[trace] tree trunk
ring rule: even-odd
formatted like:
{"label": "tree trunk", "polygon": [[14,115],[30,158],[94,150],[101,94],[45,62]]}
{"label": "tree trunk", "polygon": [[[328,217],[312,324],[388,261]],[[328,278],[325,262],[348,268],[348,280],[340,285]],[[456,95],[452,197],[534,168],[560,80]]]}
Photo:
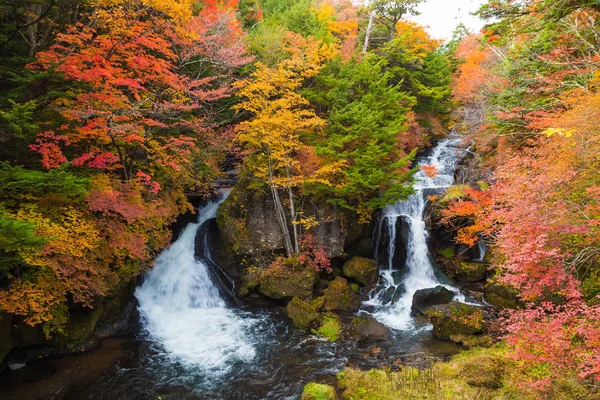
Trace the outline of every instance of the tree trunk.
{"label": "tree trunk", "polygon": [[274,203],[275,211],[279,225],[283,235],[285,249],[288,257],[291,257],[293,253],[293,249],[289,230],[285,214],[277,189],[276,185],[274,184],[273,177],[272,163],[269,152],[267,152],[268,164],[269,180],[269,184]]}
{"label": "tree trunk", "polygon": [[291,183],[291,175],[290,171],[289,166],[286,166],[286,172],[288,180],[288,191],[290,206],[290,213],[293,231],[294,236],[293,241],[295,252],[298,253],[300,252],[299,247],[299,238],[297,222],[297,215],[295,211],[294,195]]}
{"label": "tree trunk", "polygon": [[372,30],[375,13],[373,11],[370,15],[364,43],[362,51],[363,55],[367,52],[369,44],[370,35]]}

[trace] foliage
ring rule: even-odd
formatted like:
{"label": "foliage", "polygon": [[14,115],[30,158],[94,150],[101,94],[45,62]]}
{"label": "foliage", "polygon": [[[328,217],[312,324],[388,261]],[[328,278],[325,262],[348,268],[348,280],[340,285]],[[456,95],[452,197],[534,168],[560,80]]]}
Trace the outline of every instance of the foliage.
{"label": "foliage", "polygon": [[[461,197],[453,199],[442,213],[444,222],[457,229],[457,240],[471,246],[482,235],[492,244],[494,266],[499,281],[517,290],[527,307],[510,311],[506,320],[507,343],[511,345],[510,354],[524,366],[535,391],[546,392],[551,397],[556,387],[553,383],[568,370],[578,371],[580,381],[598,379],[598,293],[594,288],[599,266],[597,173],[598,106],[600,99],[598,94],[599,42],[596,34],[600,11],[594,2],[578,1],[529,0],[520,2],[491,0],[481,8],[480,14],[498,19],[490,24],[481,38],[466,36],[456,50],[463,61],[454,77],[454,95],[464,107],[475,107],[472,98],[491,119],[492,124],[482,125],[474,138],[485,164],[494,168],[487,185],[480,185],[481,190],[467,189]],[[521,389],[531,383],[520,383]]]}

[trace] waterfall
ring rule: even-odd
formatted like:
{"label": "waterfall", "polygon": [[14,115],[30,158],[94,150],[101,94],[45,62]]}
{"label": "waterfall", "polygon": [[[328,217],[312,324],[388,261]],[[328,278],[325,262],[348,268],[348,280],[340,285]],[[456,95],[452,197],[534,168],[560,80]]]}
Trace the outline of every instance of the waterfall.
{"label": "waterfall", "polygon": [[[195,255],[195,236],[201,226],[216,217],[217,209],[228,193],[222,193],[221,199],[209,203],[198,211],[198,222],[188,224],[177,239],[156,258],[154,268],[146,275],[144,283],[136,290],[142,324],[152,340],[158,344],[169,359],[187,366],[198,367],[210,374],[219,374],[227,372],[234,361],[248,361],[254,358],[255,350],[247,331],[254,322],[251,318],[244,318],[236,310],[229,308],[212,279],[207,265],[211,249],[205,248],[202,253],[208,259],[197,259]],[[207,241],[200,240],[206,245]]]}
{"label": "waterfall", "polygon": [[[427,196],[435,194],[452,185],[454,181],[454,173],[458,161],[457,148],[460,139],[447,139],[439,142],[430,155],[419,159],[419,165],[428,165],[435,166],[439,172],[433,179],[420,170],[416,173],[415,193],[407,199],[385,208],[380,221],[380,231],[386,228],[389,240],[386,259],[387,265],[380,271],[380,286],[365,304],[372,307],[374,311],[373,316],[389,326],[398,329],[408,329],[412,327],[411,308],[413,295],[417,290],[434,287],[441,284],[435,275],[427,245],[428,233],[423,218],[427,202]],[[405,238],[406,252],[406,271],[402,274],[395,273],[393,262],[397,238],[398,218],[403,218],[409,228]],[[465,300],[456,289],[447,285],[443,285],[456,293],[455,300]],[[375,240],[382,241],[381,235]],[[379,242],[375,249],[380,249]]]}

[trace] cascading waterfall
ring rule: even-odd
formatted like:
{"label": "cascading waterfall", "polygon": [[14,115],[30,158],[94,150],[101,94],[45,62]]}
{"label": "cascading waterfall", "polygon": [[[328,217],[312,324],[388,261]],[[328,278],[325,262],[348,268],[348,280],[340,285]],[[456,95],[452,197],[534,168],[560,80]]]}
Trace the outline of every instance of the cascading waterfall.
{"label": "cascading waterfall", "polygon": [[[416,174],[415,193],[406,200],[389,206],[384,209],[380,222],[380,229],[387,228],[389,239],[387,254],[387,269],[382,269],[380,273],[380,287],[366,304],[374,309],[373,316],[390,327],[403,330],[412,328],[411,308],[413,295],[417,290],[434,287],[441,284],[436,277],[431,262],[427,242],[428,234],[423,217],[426,205],[426,197],[442,190],[452,185],[454,181],[454,173],[458,160],[456,148],[461,139],[447,139],[439,142],[430,155],[419,160],[419,165],[428,165],[436,167],[437,175],[432,178],[428,176],[420,169]],[[400,276],[394,269],[393,261],[396,250],[397,224],[399,218],[403,218],[409,228],[406,237],[406,272]],[[465,299],[457,289],[447,285],[443,285],[456,293],[455,299],[460,301]]]}
{"label": "cascading waterfall", "polygon": [[[249,361],[255,357],[255,350],[250,337],[246,332],[256,321],[251,318],[243,317],[235,310],[228,307],[211,278],[206,260],[195,258],[195,237],[200,227],[209,220],[215,218],[219,206],[229,193],[223,193],[218,201],[210,202],[198,211],[198,222],[188,224],[176,241],[156,258],[154,268],[148,273],[144,282],[136,291],[143,326],[152,339],[161,346],[165,356],[169,359],[187,366],[200,368],[209,374],[221,374],[227,372],[234,361]],[[208,248],[202,252],[210,257]]]}

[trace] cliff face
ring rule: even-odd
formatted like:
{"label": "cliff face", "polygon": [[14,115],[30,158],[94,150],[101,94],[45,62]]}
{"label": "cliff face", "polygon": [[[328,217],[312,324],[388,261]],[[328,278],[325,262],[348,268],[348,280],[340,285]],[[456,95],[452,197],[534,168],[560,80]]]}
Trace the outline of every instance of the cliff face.
{"label": "cliff face", "polygon": [[[238,183],[228,198],[220,207],[217,217],[218,228],[224,240],[235,254],[241,257],[246,256],[259,256],[266,253],[283,253],[285,248],[281,231],[275,214],[273,200],[269,194],[248,190]],[[372,228],[371,224],[359,224],[352,213],[340,210],[326,204],[316,204],[307,200],[298,205],[305,217],[313,217],[320,223],[304,232],[315,236],[319,244],[326,249],[328,258],[342,257],[347,252],[355,253],[357,251],[364,253],[371,252],[370,245]]]}

